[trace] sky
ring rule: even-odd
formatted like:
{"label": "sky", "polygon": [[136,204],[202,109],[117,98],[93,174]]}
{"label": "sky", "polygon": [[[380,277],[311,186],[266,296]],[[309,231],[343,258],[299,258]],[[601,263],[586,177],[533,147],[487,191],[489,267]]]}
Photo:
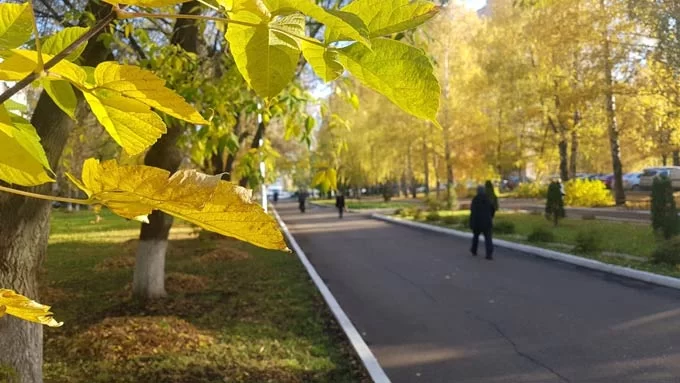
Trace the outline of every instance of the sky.
{"label": "sky", "polygon": [[486,0],[464,0],[464,3],[469,7],[476,10],[481,8],[486,4]]}

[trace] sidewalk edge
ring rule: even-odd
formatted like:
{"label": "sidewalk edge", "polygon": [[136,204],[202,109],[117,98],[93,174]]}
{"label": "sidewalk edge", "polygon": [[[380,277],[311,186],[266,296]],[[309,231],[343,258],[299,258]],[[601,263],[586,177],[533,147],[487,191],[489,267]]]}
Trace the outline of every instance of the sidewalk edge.
{"label": "sidewalk edge", "polygon": [[[524,253],[575,265],[586,268],[633,279],[657,285],[680,290],[680,279],[661,275],[653,273],[605,263],[598,261],[569,254],[504,240],[494,240],[495,245]],[[372,218],[387,222],[436,232],[468,239],[472,238],[472,234],[462,231],[395,218],[379,214],[371,214]]]}
{"label": "sidewalk edge", "polygon": [[391,382],[382,368],[374,355],[346,314],[319,275],[297,242],[276,210],[277,209],[271,208],[280,227],[293,250],[304,266],[308,274],[323,297],[326,303],[356,352],[369,374],[372,380],[377,383],[389,383]]}

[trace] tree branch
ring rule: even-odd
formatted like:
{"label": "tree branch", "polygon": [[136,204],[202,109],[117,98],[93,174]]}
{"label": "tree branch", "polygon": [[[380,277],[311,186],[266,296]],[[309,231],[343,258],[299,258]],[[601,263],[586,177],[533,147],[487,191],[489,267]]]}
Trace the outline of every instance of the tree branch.
{"label": "tree branch", "polygon": [[[64,59],[81,45],[98,33],[111,23],[116,17],[116,12],[112,11],[95,25],[71,44],[45,64],[43,70],[48,70]],[[41,73],[33,72],[0,95],[0,104],[2,104],[14,95],[40,77]]]}

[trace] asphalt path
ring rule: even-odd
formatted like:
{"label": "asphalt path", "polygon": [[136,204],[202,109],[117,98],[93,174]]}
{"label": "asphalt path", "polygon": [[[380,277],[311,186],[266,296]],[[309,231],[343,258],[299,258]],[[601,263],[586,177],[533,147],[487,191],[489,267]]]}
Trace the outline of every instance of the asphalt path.
{"label": "asphalt path", "polygon": [[348,214],[340,221],[334,209],[310,207],[305,214],[298,212],[296,203],[281,203],[276,207],[292,233],[370,347],[393,382],[453,383],[590,382],[680,382],[680,292],[498,248],[493,261],[486,261],[483,256],[473,257],[468,253],[469,243],[462,239],[381,222],[359,214]]}

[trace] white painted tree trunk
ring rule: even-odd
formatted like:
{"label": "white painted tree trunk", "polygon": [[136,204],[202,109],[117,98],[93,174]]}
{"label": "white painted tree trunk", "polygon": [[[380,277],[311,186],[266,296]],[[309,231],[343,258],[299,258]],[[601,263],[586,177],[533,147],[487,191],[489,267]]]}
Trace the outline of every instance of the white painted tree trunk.
{"label": "white painted tree trunk", "polygon": [[133,279],[133,295],[142,299],[155,299],[167,296],[164,285],[165,277],[165,257],[168,244],[168,240],[161,240],[153,239],[151,240],[140,240],[137,250],[136,258],[136,262]]}

